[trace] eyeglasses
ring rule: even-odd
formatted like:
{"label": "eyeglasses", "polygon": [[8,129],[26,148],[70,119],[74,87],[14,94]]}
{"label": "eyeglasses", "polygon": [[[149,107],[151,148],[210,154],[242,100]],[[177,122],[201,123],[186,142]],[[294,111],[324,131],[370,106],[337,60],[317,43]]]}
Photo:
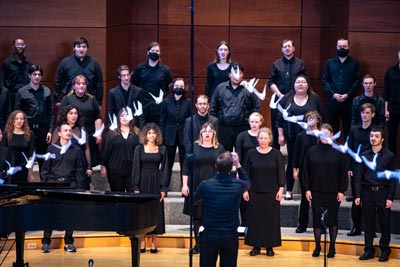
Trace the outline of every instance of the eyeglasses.
{"label": "eyeglasses", "polygon": [[17,48],[25,48],[26,46],[26,44],[20,43],[16,43],[15,46]]}

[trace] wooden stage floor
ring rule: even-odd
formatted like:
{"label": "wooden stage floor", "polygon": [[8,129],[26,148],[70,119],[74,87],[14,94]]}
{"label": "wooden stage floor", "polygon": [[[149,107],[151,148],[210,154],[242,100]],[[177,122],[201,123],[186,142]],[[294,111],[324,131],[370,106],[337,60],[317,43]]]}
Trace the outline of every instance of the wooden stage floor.
{"label": "wooden stage floor", "polygon": [[[93,267],[131,267],[130,248],[126,247],[103,247],[101,248],[81,248],[75,253],[68,253],[61,249],[56,249],[47,254],[43,254],[38,250],[25,250],[25,260],[29,262],[29,267],[84,267],[88,266],[88,260],[93,258],[94,262]],[[243,267],[247,266],[258,267],[272,266],[277,267],[295,267],[304,266],[311,267],[324,266],[324,261],[323,257],[313,258],[309,252],[289,251],[282,251],[276,250],[276,255],[273,257],[267,257],[264,250],[262,255],[252,257],[248,255],[249,250],[239,249],[238,266]],[[168,266],[179,267],[189,266],[189,258],[187,249],[173,248],[161,248],[157,254],[151,254],[147,252],[141,255],[141,267],[166,267]],[[391,267],[400,266],[400,260],[392,259],[384,263],[379,262],[377,257],[367,261],[360,261],[357,256],[353,256],[338,254],[333,258],[328,260],[327,266],[331,267],[356,266],[368,267],[369,266],[380,266]],[[1,266],[7,267],[11,266],[15,258],[15,252],[11,251],[7,258]],[[193,266],[198,267],[199,255],[193,255]],[[0,255],[2,259],[4,256],[4,251]]]}

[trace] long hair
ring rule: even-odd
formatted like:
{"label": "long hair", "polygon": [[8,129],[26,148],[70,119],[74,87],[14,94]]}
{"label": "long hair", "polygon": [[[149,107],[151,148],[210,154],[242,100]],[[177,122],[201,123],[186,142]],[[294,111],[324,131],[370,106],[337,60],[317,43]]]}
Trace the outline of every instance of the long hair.
{"label": "long hair", "polygon": [[214,61],[217,63],[221,62],[220,61],[219,55],[218,54],[218,50],[220,46],[224,45],[228,47],[229,52],[227,56],[227,63],[231,63],[232,62],[231,59],[231,48],[228,42],[226,41],[222,41],[217,45],[215,54],[216,56]]}
{"label": "long hair", "polygon": [[81,128],[83,124],[83,120],[81,114],[78,109],[78,108],[72,105],[67,105],[61,110],[60,115],[57,122],[57,126],[60,126],[65,123],[68,123],[67,116],[67,115],[71,110],[76,109],[77,111],[78,116],[77,120],[75,124],[76,127]]}
{"label": "long hair", "polygon": [[215,149],[218,148],[219,143],[218,142],[217,134],[215,128],[213,124],[209,122],[207,122],[203,124],[201,129],[199,133],[199,139],[195,141],[197,143],[201,145],[204,144],[204,139],[203,141],[202,133],[209,127],[213,132],[213,137],[211,141],[212,145]]}
{"label": "long hair", "polygon": [[[87,86],[88,86],[88,82],[87,78],[83,75],[79,75],[75,76],[71,83],[71,89],[69,93],[67,94],[70,95],[74,94],[74,90],[73,87],[77,80],[83,79],[85,81],[86,85]],[[87,97],[93,98],[94,96],[88,93],[86,88],[84,95],[89,96]]]}
{"label": "long hair", "polygon": [[154,130],[156,133],[156,139],[155,141],[156,145],[161,145],[163,141],[163,138],[161,130],[157,124],[153,123],[149,123],[145,124],[141,131],[139,136],[139,140],[141,144],[146,145],[148,141],[147,140],[147,134],[150,130]]}
{"label": "long hair", "polygon": [[17,115],[17,114],[21,113],[23,115],[24,121],[22,128],[23,134],[24,132],[24,137],[26,141],[29,141],[30,137],[30,129],[27,116],[26,115],[22,110],[15,110],[9,115],[5,128],[7,132],[7,139],[9,143],[13,140],[12,139],[14,128],[14,122]]}
{"label": "long hair", "polygon": [[[133,135],[134,136],[139,136],[140,131],[138,127],[136,127],[135,118],[129,122],[129,134]],[[123,112],[127,112],[126,108],[123,108],[119,111],[117,121],[117,126],[118,126],[115,130],[115,131],[118,135],[122,135],[121,128],[120,117]]]}

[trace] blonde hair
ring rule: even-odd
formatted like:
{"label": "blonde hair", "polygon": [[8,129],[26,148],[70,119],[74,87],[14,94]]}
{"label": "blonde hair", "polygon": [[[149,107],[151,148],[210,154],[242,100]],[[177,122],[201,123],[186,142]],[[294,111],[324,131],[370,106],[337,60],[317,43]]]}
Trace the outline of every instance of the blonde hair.
{"label": "blonde hair", "polygon": [[202,133],[205,132],[208,127],[213,131],[213,136],[211,141],[212,145],[215,149],[218,148],[219,143],[218,142],[217,134],[215,128],[213,124],[209,122],[207,122],[203,124],[199,134],[199,139],[195,141],[197,143],[201,145],[204,144],[204,139],[203,141]]}

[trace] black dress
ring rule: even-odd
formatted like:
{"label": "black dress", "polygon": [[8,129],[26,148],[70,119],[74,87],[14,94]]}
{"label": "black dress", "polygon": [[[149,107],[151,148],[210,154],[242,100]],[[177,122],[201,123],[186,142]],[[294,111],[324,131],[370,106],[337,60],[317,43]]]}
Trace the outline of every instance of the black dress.
{"label": "black dress", "polygon": [[337,196],[339,192],[344,193],[346,190],[348,185],[347,172],[347,164],[348,166],[346,155],[334,149],[328,144],[319,143],[309,149],[305,157],[304,162],[302,175],[304,190],[306,191],[310,190],[312,194],[312,199],[311,203],[313,212],[313,227],[316,228],[321,226],[321,213],[323,209],[328,209],[328,215],[327,226],[338,226],[338,213],[340,204],[337,200]]}
{"label": "black dress", "polygon": [[279,150],[272,148],[270,152],[266,153],[260,153],[257,149],[253,149],[248,152],[247,159],[245,163],[245,168],[249,176],[251,185],[249,192],[249,198],[247,214],[247,221],[248,231],[245,240],[245,244],[257,247],[265,247],[269,248],[281,245],[280,212],[280,202],[275,199],[277,193],[280,187],[284,187],[285,183],[284,158]]}
{"label": "black dress", "polygon": [[[216,174],[215,163],[216,157],[226,150],[219,144],[217,148],[211,147],[204,147],[198,144],[199,143],[194,143],[193,150],[195,156],[194,165],[194,177],[192,180],[189,176],[189,188],[191,180],[193,182],[193,188],[194,192],[202,181],[212,178]],[[198,202],[194,207],[193,217],[200,220],[203,216],[203,209],[202,202]],[[189,198],[185,197],[183,213],[190,216]],[[189,175],[189,163],[186,158],[182,172],[182,175]]]}
{"label": "black dress", "polygon": [[[164,146],[159,146],[159,151],[155,153],[146,153],[142,144],[135,147],[132,174],[132,186],[133,190],[138,190],[142,193],[155,194],[160,195],[160,192],[167,192],[169,185],[169,178],[167,164],[168,160],[166,150]],[[148,234],[161,234],[165,233],[164,200],[158,204],[159,205],[158,224],[155,230]]]}
{"label": "black dress", "polygon": [[95,122],[97,119],[101,119],[100,109],[97,100],[93,97],[86,95],[79,97],[73,93],[63,97],[61,102],[59,110],[63,110],[64,106],[71,105],[77,108],[82,117],[83,125],[86,131],[91,155],[91,164],[93,168],[98,165],[100,161],[99,158],[99,149],[96,143],[96,138],[92,136],[95,132]]}
{"label": "black dress", "polygon": [[108,131],[105,137],[105,141],[103,145],[103,149],[101,155],[101,163],[107,170],[107,175],[108,181],[110,185],[111,191],[122,191],[122,192],[130,190],[131,186],[131,179],[134,153],[135,147],[139,144],[139,140],[136,135],[130,134],[125,138],[122,134],[119,134],[115,131]]}
{"label": "black dress", "polygon": [[28,170],[25,166],[26,165],[26,161],[22,154],[23,151],[27,157],[30,158],[35,150],[34,139],[34,135],[32,131],[30,133],[30,137],[28,141],[23,134],[13,134],[10,142],[8,141],[6,129],[3,133],[2,144],[4,147],[8,148],[8,154],[7,158],[12,167],[22,166],[22,170],[15,173],[14,175],[10,176],[9,183],[14,184],[20,182],[27,182]]}
{"label": "black dress", "polygon": [[241,163],[243,164],[246,160],[247,155],[249,150],[256,148],[259,144],[257,138],[257,136],[254,136],[250,135],[248,131],[243,131],[245,132],[240,133],[237,138],[236,141],[236,145],[235,147]]}
{"label": "black dress", "polygon": [[221,83],[229,80],[229,75],[232,62],[226,69],[222,70],[218,68],[217,63],[213,62],[210,62],[207,67],[207,73],[205,87],[205,95],[207,95],[210,100],[216,87]]}

